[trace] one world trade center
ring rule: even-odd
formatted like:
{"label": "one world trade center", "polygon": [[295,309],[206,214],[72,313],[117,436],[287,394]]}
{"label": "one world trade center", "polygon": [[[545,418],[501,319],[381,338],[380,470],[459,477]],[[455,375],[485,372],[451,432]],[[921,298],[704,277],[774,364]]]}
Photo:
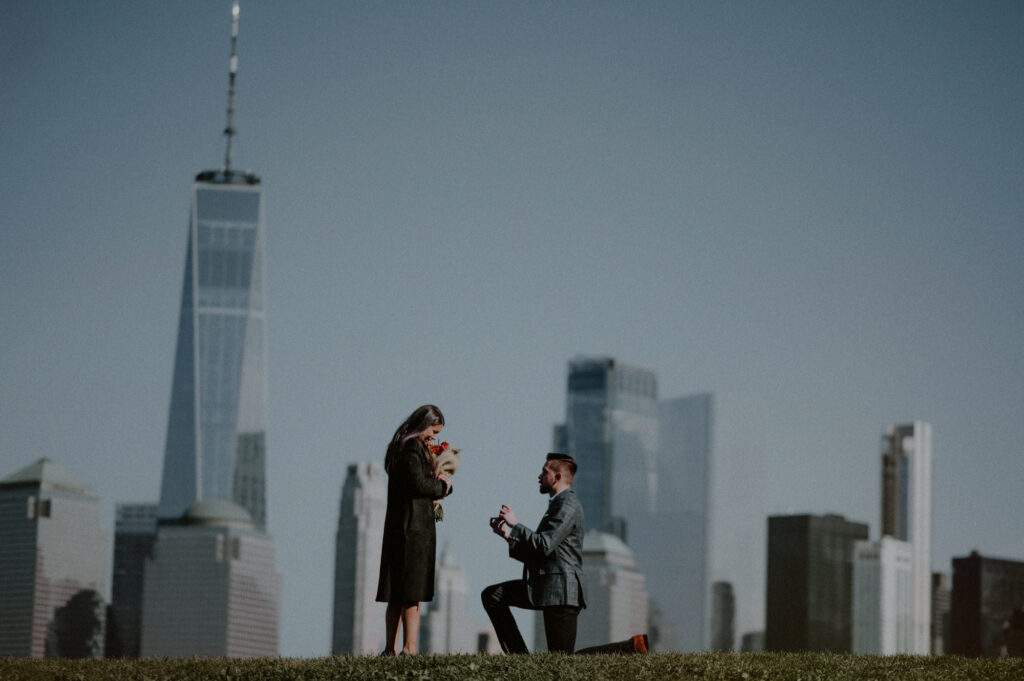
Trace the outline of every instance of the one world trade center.
{"label": "one world trade center", "polygon": [[232,501],[249,511],[257,528],[266,529],[266,364],[264,300],[264,234],[262,193],[259,176],[230,169],[235,68],[237,63],[232,55],[231,86],[229,93],[226,163],[223,169],[199,172],[192,187],[190,217],[158,517],[162,520],[179,519],[194,502],[216,498]]}

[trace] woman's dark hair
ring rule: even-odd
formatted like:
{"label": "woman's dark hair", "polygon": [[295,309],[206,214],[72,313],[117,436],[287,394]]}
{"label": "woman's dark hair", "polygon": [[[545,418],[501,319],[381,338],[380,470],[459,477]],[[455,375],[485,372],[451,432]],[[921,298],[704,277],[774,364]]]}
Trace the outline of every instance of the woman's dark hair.
{"label": "woman's dark hair", "polygon": [[385,470],[389,474],[400,452],[407,441],[420,435],[432,426],[445,424],[444,418],[438,407],[428,404],[417,408],[403,423],[395,432],[386,452],[385,463]]}

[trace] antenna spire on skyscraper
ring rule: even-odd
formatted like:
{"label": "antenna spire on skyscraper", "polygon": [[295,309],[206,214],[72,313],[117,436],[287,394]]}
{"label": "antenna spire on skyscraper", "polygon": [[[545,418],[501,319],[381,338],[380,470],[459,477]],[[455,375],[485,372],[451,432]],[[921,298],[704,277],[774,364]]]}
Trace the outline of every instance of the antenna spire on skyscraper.
{"label": "antenna spire on skyscraper", "polygon": [[235,80],[238,66],[237,51],[238,24],[240,11],[238,0],[233,1],[232,15],[231,54],[229,65],[229,85],[227,115],[227,125],[224,132],[227,139],[225,161],[225,175],[230,175],[232,156],[232,139],[235,133],[233,125],[234,111]]}

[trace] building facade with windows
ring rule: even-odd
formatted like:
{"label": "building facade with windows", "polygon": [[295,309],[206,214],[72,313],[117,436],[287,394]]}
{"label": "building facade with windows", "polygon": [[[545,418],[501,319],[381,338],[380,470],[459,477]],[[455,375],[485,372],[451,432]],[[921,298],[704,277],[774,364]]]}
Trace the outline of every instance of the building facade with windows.
{"label": "building facade with windows", "polygon": [[953,581],[950,615],[950,654],[974,657],[997,657],[1003,655],[1007,626],[1015,609],[1024,607],[1024,561],[987,557],[975,551],[968,556],[953,559]]}
{"label": "building facade with windows", "polygon": [[853,559],[855,542],[868,538],[868,524],[845,520],[843,516],[830,514],[822,516],[806,515],[774,516],[768,518],[768,564],[767,573],[765,649],[769,651],[804,651],[849,653],[852,646]]}
{"label": "building facade with windows", "polygon": [[273,543],[268,535],[257,528],[246,510],[231,501],[212,499],[193,504],[178,522],[159,524],[152,558],[147,561],[144,580],[141,655],[147,657],[272,657],[278,655],[278,631],[280,576],[276,569]]}
{"label": "building facade with windows", "polygon": [[913,646],[912,591],[913,569],[913,550],[911,544],[884,535],[879,541],[857,541],[854,548],[853,621],[852,653],[857,654],[884,655],[911,654]]}
{"label": "building facade with windows", "polygon": [[44,458],[0,480],[0,656],[21,657],[103,657],[105,626],[104,601],[108,564],[109,538],[99,519],[99,500],[74,473],[48,459]]}
{"label": "building facade with windows", "polygon": [[196,501],[215,498],[232,500],[247,510],[258,528],[266,528],[266,359],[263,284],[263,203],[259,178],[249,173],[210,171],[198,174],[193,188],[158,516],[163,520],[177,520]]}

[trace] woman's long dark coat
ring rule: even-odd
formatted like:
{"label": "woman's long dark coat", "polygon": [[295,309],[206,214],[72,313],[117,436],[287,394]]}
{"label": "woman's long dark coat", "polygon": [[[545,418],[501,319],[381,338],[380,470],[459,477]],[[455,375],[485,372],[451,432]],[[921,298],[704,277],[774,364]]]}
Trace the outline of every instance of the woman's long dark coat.
{"label": "woman's long dark coat", "polygon": [[409,440],[397,456],[389,474],[387,502],[378,588],[376,598],[380,602],[398,602],[407,603],[429,601],[433,599],[436,544],[435,524],[432,500],[445,496],[446,484],[434,478],[420,442],[414,438]]}

